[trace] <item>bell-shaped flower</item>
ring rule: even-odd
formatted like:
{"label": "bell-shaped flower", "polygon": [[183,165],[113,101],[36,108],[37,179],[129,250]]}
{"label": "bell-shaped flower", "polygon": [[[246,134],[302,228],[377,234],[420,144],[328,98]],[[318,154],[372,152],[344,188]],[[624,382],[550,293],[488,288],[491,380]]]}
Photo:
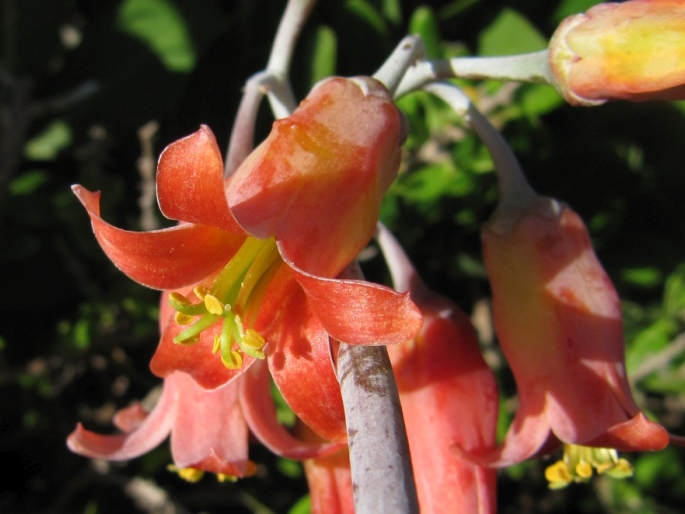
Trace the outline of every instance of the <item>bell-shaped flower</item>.
{"label": "bell-shaped flower", "polygon": [[[321,441],[304,441],[293,436],[278,423],[275,406],[270,394],[269,372],[263,362],[258,362],[237,379],[213,390],[203,389],[188,375],[182,372],[173,372],[164,378],[161,394],[149,412],[139,403],[121,410],[114,416],[114,424],[122,433],[111,435],[102,435],[86,430],[80,423],[66,441],[71,450],[87,457],[118,461],[133,459],[155,448],[170,435],[173,467],[181,477],[191,481],[199,480],[204,472],[215,473],[219,479],[232,479],[251,475],[255,470],[254,463],[248,460],[248,436],[249,430],[266,446],[276,454],[293,459],[321,458],[340,449],[343,445]],[[163,315],[159,320],[162,324],[169,320],[170,308],[165,300],[160,308]]]}
{"label": "bell-shaped flower", "polygon": [[575,105],[597,105],[609,100],[623,99],[632,101],[685,99],[685,4],[679,0],[631,0],[619,3],[603,3],[592,7],[585,13],[571,16],[562,21],[552,37],[549,47],[549,63],[556,87],[568,102]]}
{"label": "bell-shaped flower", "polygon": [[[171,228],[142,233],[122,230],[105,222],[100,216],[99,194],[74,185],[74,192],[88,211],[97,240],[109,257],[127,276],[151,288],[173,291],[168,300],[177,313],[164,332],[151,364],[152,371],[163,378],[177,371],[188,373],[202,388],[217,389],[242,373],[256,359],[266,358],[274,380],[294,412],[327,441],[345,439],[344,417],[339,388],[330,359],[329,337],[352,344],[393,344],[412,338],[422,325],[421,315],[408,296],[376,284],[335,278],[366,244],[374,232],[381,200],[398,171],[403,131],[402,118],[385,87],[371,78],[333,78],[319,84],[292,115],[275,122],[272,132],[228,180],[224,180],[222,158],[214,136],[207,126],[167,147],[160,158],[157,175],[157,194],[160,207],[165,216],[182,222]],[[197,299],[178,291],[190,285]]]}
{"label": "bell-shaped flower", "polygon": [[498,387],[494,376],[481,354],[476,333],[469,319],[454,303],[430,290],[419,277],[399,244],[384,227],[380,226],[377,238],[389,267],[396,290],[407,290],[424,315],[424,326],[415,338],[399,345],[387,346],[396,379],[405,421],[418,498],[421,511],[434,514],[473,513],[492,513],[496,511],[496,471],[468,461],[457,449],[478,453],[493,450],[496,445],[496,429],[499,409]]}
{"label": "bell-shaped flower", "polygon": [[567,206],[553,199],[537,196],[534,192],[514,198],[507,197],[506,189],[497,210],[482,231],[483,256],[491,287],[495,328],[501,347],[515,378],[519,401],[518,409],[504,442],[494,451],[481,454],[477,461],[505,467],[539,453],[548,441],[627,451],[660,450],[669,443],[669,436],[663,427],[647,419],[634,401],[626,375],[621,311],[618,293],[597,258],[585,225],[578,215]]}

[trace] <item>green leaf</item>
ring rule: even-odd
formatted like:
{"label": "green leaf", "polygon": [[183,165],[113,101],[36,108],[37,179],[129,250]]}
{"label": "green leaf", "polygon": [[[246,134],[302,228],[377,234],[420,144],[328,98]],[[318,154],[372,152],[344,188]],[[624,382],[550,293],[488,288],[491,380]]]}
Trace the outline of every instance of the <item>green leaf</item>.
{"label": "green leaf", "polygon": [[665,283],[664,298],[663,304],[666,311],[668,313],[675,316],[679,315],[685,308],[685,265],[681,264],[675,271],[668,276]]}
{"label": "green leaf", "polygon": [[288,514],[310,514],[311,510],[311,499],[309,493],[298,500],[291,508],[288,512]]}
{"label": "green leaf", "polygon": [[315,43],[311,70],[312,75],[311,80],[312,85],[325,78],[335,75],[337,62],[337,37],[334,31],[328,26],[322,26],[318,28],[315,38]]}
{"label": "green leaf", "polygon": [[553,18],[557,23],[561,22],[565,18],[572,15],[584,12],[592,6],[597,4],[599,0],[562,0],[554,13]]}
{"label": "green leaf", "polygon": [[57,157],[60,151],[68,147],[71,142],[72,138],[70,127],[62,120],[56,120],[46,127],[44,131],[27,142],[24,151],[26,157],[30,159],[39,160],[51,160]]}
{"label": "green leaf", "polygon": [[646,266],[641,267],[625,268],[621,270],[621,279],[631,285],[645,288],[649,288],[657,286],[661,284],[662,278],[661,272],[658,268]]}
{"label": "green leaf", "polygon": [[383,4],[382,8],[384,16],[391,22],[395,25],[399,25],[402,21],[402,13],[401,2],[398,0],[383,0]]}
{"label": "green leaf", "polygon": [[30,194],[37,190],[42,185],[47,182],[49,175],[45,170],[39,169],[30,169],[13,180],[9,185],[10,194],[17,196],[21,196]]}
{"label": "green leaf", "polygon": [[177,9],[169,2],[165,0],[125,0],[119,10],[117,20],[119,28],[124,32],[142,40],[158,57],[167,69],[178,72],[188,72],[194,67],[196,60],[196,53],[189,35],[186,24]]}
{"label": "green leaf", "polygon": [[479,40],[479,54],[483,56],[508,55],[527,53],[544,49],[547,45],[547,39],[522,15],[513,9],[504,9],[492,23],[482,31]]}
{"label": "green leaf", "polygon": [[378,33],[385,36],[388,32],[388,28],[385,20],[381,14],[368,2],[364,0],[347,0],[346,4],[346,8],[354,13],[369,25]]}
{"label": "green leaf", "polygon": [[427,57],[432,58],[438,58],[442,56],[439,31],[437,18],[433,10],[429,7],[425,6],[421,6],[414,11],[409,22],[409,34],[418,34],[422,39],[425,45]]}

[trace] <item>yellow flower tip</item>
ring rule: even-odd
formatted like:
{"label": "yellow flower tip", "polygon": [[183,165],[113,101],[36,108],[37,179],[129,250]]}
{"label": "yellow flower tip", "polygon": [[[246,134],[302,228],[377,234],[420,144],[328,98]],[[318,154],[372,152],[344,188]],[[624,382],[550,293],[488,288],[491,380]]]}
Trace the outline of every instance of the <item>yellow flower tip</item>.
{"label": "yellow flower tip", "polygon": [[239,477],[238,477],[234,475],[230,475],[221,473],[217,473],[216,477],[218,482],[224,483],[225,482],[237,482],[237,481]]}
{"label": "yellow flower tip", "polygon": [[208,292],[207,288],[203,286],[196,286],[193,290],[194,293],[199,300],[203,301],[205,296]]}
{"label": "yellow flower tip", "polygon": [[180,325],[185,325],[190,324],[193,320],[195,318],[191,315],[186,314],[177,311],[174,315],[174,319],[177,324]]}
{"label": "yellow flower tip", "polygon": [[225,367],[230,370],[238,369],[242,367],[243,361],[242,355],[238,352],[234,350],[231,350],[227,352],[222,352],[221,359],[222,362]]}
{"label": "yellow flower tip", "polygon": [[169,303],[174,309],[179,310],[183,309],[183,308],[191,305],[191,302],[183,295],[177,292],[171,292],[168,297]]}
{"label": "yellow flower tip", "polygon": [[204,476],[204,471],[194,468],[190,467],[186,468],[179,468],[173,464],[167,465],[167,470],[177,473],[179,477],[188,482],[197,483]]}
{"label": "yellow flower tip", "polygon": [[633,467],[625,458],[620,458],[616,464],[606,471],[606,474],[611,477],[617,479],[622,479],[627,478],[633,476]]}
{"label": "yellow flower tip", "polygon": [[173,339],[173,342],[180,345],[185,346],[191,346],[199,342],[200,340],[200,334],[198,334],[193,336],[185,338],[179,338],[178,336]]}
{"label": "yellow flower tip", "polygon": [[592,465],[585,461],[581,461],[576,465],[575,470],[577,476],[581,479],[586,480],[592,477],[593,471]]}
{"label": "yellow flower tip", "polygon": [[558,461],[545,469],[545,478],[548,480],[550,489],[559,489],[565,487],[573,481],[573,478],[566,464],[562,461]]}
{"label": "yellow flower tip", "polygon": [[217,315],[222,315],[225,309],[230,312],[230,305],[225,305],[215,296],[208,293],[204,295],[203,300],[205,307],[209,313]]}
{"label": "yellow flower tip", "polygon": [[253,350],[261,350],[265,346],[266,342],[264,338],[260,333],[253,329],[247,329],[244,335],[242,342],[244,346]]}

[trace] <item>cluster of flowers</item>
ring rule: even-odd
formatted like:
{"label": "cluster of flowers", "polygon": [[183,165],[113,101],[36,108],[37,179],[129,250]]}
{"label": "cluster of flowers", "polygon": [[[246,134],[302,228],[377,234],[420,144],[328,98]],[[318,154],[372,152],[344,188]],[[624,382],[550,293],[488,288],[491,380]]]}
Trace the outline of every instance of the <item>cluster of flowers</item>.
{"label": "cluster of flowers", "polygon": [[[330,79],[317,86],[292,115],[276,122],[269,137],[227,179],[217,142],[207,126],[167,147],[160,158],[157,175],[158,202],[164,215],[180,222],[172,228],[143,233],[118,229],[100,218],[99,195],[77,185],[72,189],[89,214],[98,242],[117,267],[136,282],[163,291],[160,313],[161,340],[150,365],[153,372],[164,379],[163,393],[151,413],[136,405],[119,412],[114,421],[122,434],[101,436],[78,426],[68,439],[70,449],[86,456],[117,460],[135,458],[161,443],[170,434],[175,469],[189,480],[211,471],[221,478],[246,477],[256,469],[248,457],[248,433],[279,455],[304,460],[315,512],[354,512],[342,398],[331,354],[331,341],[365,345],[387,345],[400,395],[422,512],[494,512],[496,470],[564,446],[564,458],[545,472],[553,487],[588,479],[594,472],[626,476],[631,466],[616,451],[658,451],[675,439],[662,426],[647,419],[633,399],[626,376],[619,296],[596,256],[583,221],[567,205],[531,192],[512,196],[504,189],[497,209],[482,231],[483,255],[491,286],[495,330],[518,387],[519,407],[504,442],[495,441],[500,398],[495,377],[484,360],[471,321],[453,302],[428,290],[391,234],[377,223],[380,202],[397,174],[404,135],[402,116],[386,88],[375,79]],[[666,8],[685,14],[681,2],[638,0],[595,7],[582,16],[564,22],[552,40],[550,63],[559,90],[573,103],[627,99],[672,98],[681,91],[661,76],[649,84],[622,69],[612,71],[600,60],[616,61],[616,48],[633,37],[631,31],[603,43],[613,19],[638,18],[630,30],[645,30],[640,20]],[[375,235],[393,277],[394,289],[364,281],[337,278]],[[304,427],[297,436],[278,424],[270,391],[271,378]]]}

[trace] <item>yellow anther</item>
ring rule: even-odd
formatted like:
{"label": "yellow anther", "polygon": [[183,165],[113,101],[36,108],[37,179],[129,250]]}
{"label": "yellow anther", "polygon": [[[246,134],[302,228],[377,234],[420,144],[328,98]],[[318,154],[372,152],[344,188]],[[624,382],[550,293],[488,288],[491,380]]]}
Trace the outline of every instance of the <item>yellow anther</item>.
{"label": "yellow anther", "polygon": [[184,339],[180,341],[174,340],[175,343],[178,344],[185,346],[190,346],[195,344],[199,342],[200,340],[200,334],[198,334]]}
{"label": "yellow anther", "polygon": [[549,488],[558,489],[564,487],[572,482],[587,482],[592,476],[595,470],[599,474],[605,474],[614,478],[625,478],[632,475],[633,469],[630,463],[625,459],[619,458],[616,450],[608,448],[593,448],[570,444],[565,444],[563,459],[548,467],[545,471],[545,476],[550,483]]}
{"label": "yellow anther", "polygon": [[592,476],[593,472],[592,465],[585,461],[581,461],[575,466],[575,471],[578,476],[583,479],[588,479]]}
{"label": "yellow anther", "polygon": [[168,298],[171,306],[175,308],[181,308],[186,307],[191,305],[191,302],[183,295],[177,292],[170,293]]}
{"label": "yellow anther", "polygon": [[198,299],[203,300],[204,300],[204,296],[208,293],[208,289],[206,287],[202,286],[196,286],[193,290],[194,293]]}
{"label": "yellow anther", "polygon": [[226,306],[217,298],[213,295],[208,293],[204,295],[203,301],[206,308],[209,313],[217,315],[221,315],[224,313],[224,309],[230,310],[230,306]]}
{"label": "yellow anther", "polygon": [[265,340],[261,334],[254,329],[247,329],[244,335],[243,334],[242,344],[248,348],[254,350],[261,350],[266,344]]}
{"label": "yellow anther", "polygon": [[181,312],[176,312],[174,316],[174,319],[177,324],[181,325],[185,325],[190,324],[193,320],[194,318],[195,317]]}
{"label": "yellow anther", "polygon": [[179,468],[172,464],[167,466],[168,471],[174,472],[178,474],[180,478],[189,482],[195,483],[199,481],[204,475],[204,471],[194,468],[190,467],[186,468]]}
{"label": "yellow anther", "polygon": [[234,475],[230,475],[221,473],[217,473],[216,477],[218,481],[222,483],[225,482],[237,482],[237,481],[239,477],[238,477]]}
{"label": "yellow anther", "polygon": [[633,475],[633,467],[625,458],[620,458],[614,467],[607,471],[606,474],[614,478],[620,479],[629,477]]}
{"label": "yellow anther", "polygon": [[549,483],[549,487],[553,489],[559,489],[568,485],[573,479],[573,478],[566,465],[563,461],[558,461],[552,465],[547,467],[545,471],[545,477]]}
{"label": "yellow anther", "polygon": [[229,352],[222,352],[221,359],[222,362],[227,369],[238,369],[242,366],[243,362],[242,355],[238,352],[234,350],[230,350]]}

